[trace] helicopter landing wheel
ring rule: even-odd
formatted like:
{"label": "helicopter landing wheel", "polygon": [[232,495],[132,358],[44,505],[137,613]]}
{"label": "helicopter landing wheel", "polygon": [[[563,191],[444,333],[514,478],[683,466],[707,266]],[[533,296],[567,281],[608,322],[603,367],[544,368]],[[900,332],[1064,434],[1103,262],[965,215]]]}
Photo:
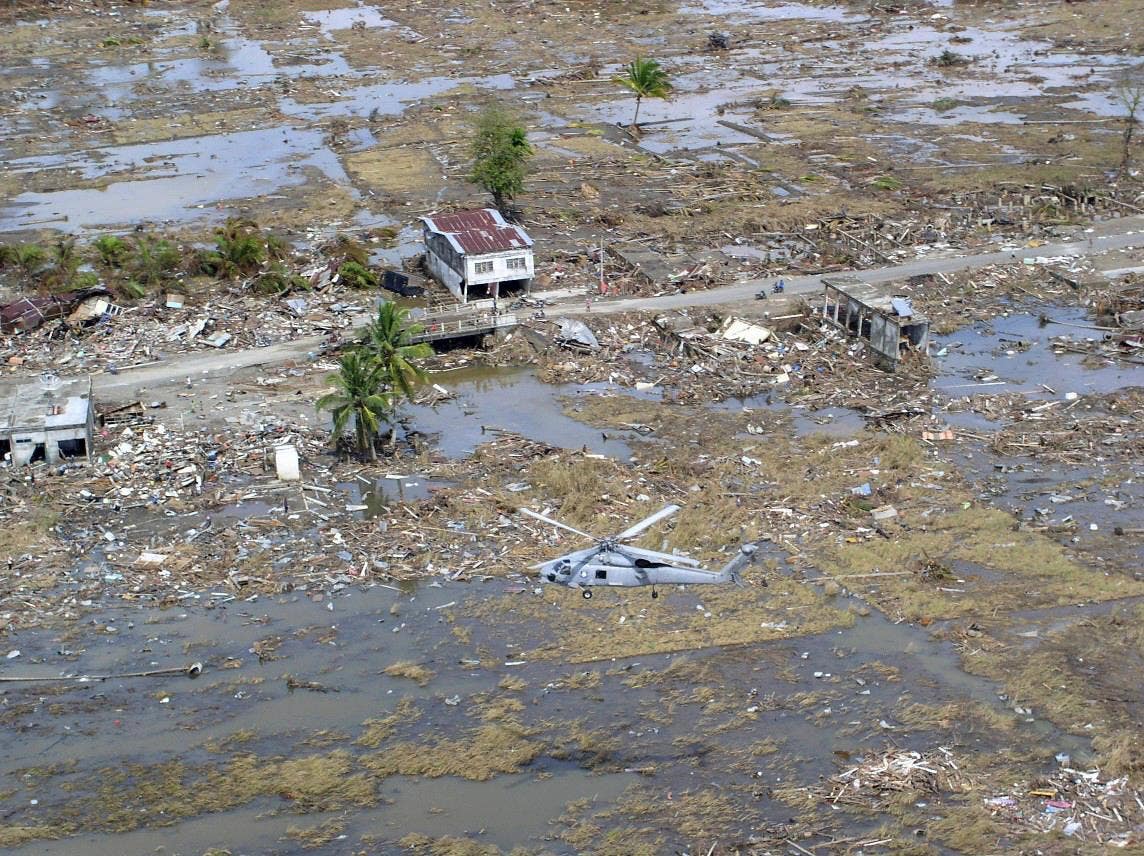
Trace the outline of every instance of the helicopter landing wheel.
{"label": "helicopter landing wheel", "polygon": [[659,598],[659,592],[657,591],[653,588],[652,593],[651,591],[651,596],[654,600]]}
{"label": "helicopter landing wheel", "polygon": [[583,589],[582,594],[583,598],[588,599],[592,598],[593,594],[590,589]]}

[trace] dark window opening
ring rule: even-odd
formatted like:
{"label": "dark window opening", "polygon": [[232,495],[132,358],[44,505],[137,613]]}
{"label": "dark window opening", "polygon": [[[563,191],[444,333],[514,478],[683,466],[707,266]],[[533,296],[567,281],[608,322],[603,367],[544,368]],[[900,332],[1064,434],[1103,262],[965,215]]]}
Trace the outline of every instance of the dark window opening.
{"label": "dark window opening", "polygon": [[85,439],[71,439],[58,441],[58,449],[60,457],[66,458],[71,457],[84,457],[87,453]]}
{"label": "dark window opening", "polygon": [[500,295],[502,296],[523,294],[527,292],[530,280],[528,279],[513,279],[500,282]]}
{"label": "dark window opening", "polygon": [[470,284],[466,292],[468,300],[477,300],[490,298],[492,293],[491,288],[493,284],[489,283]]}
{"label": "dark window opening", "polygon": [[595,574],[595,578],[601,580],[605,580],[607,577],[607,570],[596,570]]}

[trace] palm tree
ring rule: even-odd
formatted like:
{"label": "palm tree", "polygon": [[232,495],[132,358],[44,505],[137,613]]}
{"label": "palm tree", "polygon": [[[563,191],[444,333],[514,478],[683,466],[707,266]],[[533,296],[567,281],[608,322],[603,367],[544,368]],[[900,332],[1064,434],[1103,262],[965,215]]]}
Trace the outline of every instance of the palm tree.
{"label": "palm tree", "polygon": [[47,290],[65,290],[70,287],[82,262],[76,247],[75,238],[59,238],[52,249],[51,256],[52,267],[46,273],[41,285]]}
{"label": "palm tree", "polygon": [[166,239],[157,238],[150,235],[139,235],[133,243],[133,251],[128,266],[133,279],[144,286],[153,286],[173,277],[181,262],[181,256],[178,246]]}
{"label": "palm tree", "polygon": [[44,265],[48,260],[48,254],[42,246],[35,244],[19,244],[14,247],[9,254],[13,263],[18,267],[21,284],[27,285],[31,283],[41,271]]}
{"label": "palm tree", "polygon": [[259,230],[255,222],[247,219],[229,218],[222,227],[216,230],[216,249],[205,254],[203,267],[220,278],[229,278],[256,273],[261,267],[266,257],[266,240]]}
{"label": "palm tree", "polygon": [[319,398],[315,405],[318,411],[329,410],[333,417],[333,438],[341,437],[352,417],[358,451],[362,453],[368,452],[371,460],[377,461],[374,440],[383,422],[390,422],[393,414],[393,396],[382,389],[387,377],[385,367],[377,357],[367,351],[356,349],[343,354],[339,361],[339,371],[330,378],[337,389]]}
{"label": "palm tree", "polygon": [[412,344],[412,337],[424,330],[421,325],[409,320],[408,311],[391,302],[384,302],[379,307],[377,317],[366,329],[364,347],[377,358],[383,369],[385,384],[396,398],[412,398],[416,382],[424,381],[426,373],[411,361],[430,357],[434,351],[427,343]]}
{"label": "palm tree", "polygon": [[638,116],[642,98],[667,98],[672,90],[672,86],[666,73],[656,60],[637,57],[634,61],[625,67],[623,74],[616,77],[615,81],[633,92],[637,100],[633,124],[638,130]]}

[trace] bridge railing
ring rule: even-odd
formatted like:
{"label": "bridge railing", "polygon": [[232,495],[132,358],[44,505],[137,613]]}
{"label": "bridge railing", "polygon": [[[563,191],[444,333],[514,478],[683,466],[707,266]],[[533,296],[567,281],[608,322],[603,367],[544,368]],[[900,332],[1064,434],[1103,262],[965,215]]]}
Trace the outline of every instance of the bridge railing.
{"label": "bridge railing", "polygon": [[514,313],[506,314],[485,314],[469,317],[449,319],[440,319],[426,318],[421,322],[425,329],[414,338],[415,341],[424,341],[468,335],[475,335],[503,328],[516,326],[517,319]]}

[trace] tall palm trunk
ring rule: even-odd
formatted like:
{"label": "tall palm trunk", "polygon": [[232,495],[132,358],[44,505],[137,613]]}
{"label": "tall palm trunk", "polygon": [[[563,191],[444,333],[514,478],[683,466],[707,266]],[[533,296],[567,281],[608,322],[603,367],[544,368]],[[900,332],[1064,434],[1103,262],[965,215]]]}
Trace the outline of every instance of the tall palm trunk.
{"label": "tall palm trunk", "polygon": [[376,448],[372,438],[368,437],[363,421],[359,415],[355,415],[355,426],[357,437],[357,441],[359,450],[368,450],[371,461],[377,462]]}

